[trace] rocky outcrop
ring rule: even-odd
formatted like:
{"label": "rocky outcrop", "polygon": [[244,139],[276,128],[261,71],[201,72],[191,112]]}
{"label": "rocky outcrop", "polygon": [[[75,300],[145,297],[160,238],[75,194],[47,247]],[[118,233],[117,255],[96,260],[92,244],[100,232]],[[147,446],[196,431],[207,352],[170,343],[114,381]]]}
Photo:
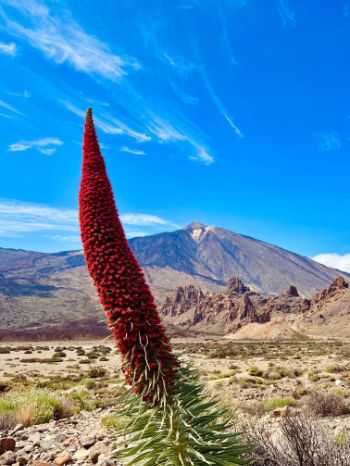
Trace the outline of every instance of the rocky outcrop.
{"label": "rocky outcrop", "polygon": [[291,285],[287,291],[287,296],[292,297],[299,297],[299,293],[297,289],[294,285]]}
{"label": "rocky outcrop", "polygon": [[204,293],[200,288],[192,287],[179,287],[169,295],[161,309],[162,314],[166,323],[171,323],[182,327],[205,331],[212,331],[222,333],[231,333],[250,323],[265,323],[271,320],[275,315],[287,314],[300,314],[310,309],[311,301],[300,297],[296,286],[290,286],[286,292],[278,296],[270,298],[250,290],[239,277],[232,277],[228,282],[227,288],[224,292],[212,293]]}
{"label": "rocky outcrop", "polygon": [[182,314],[198,304],[205,297],[205,293],[199,288],[191,285],[186,287],[179,287],[166,297],[165,301],[161,309],[162,315],[175,317],[174,316]]}
{"label": "rocky outcrop", "polygon": [[250,289],[250,288],[244,285],[243,281],[238,277],[232,277],[232,278],[228,280],[227,286],[227,290],[229,294],[234,294],[232,293],[239,294],[243,294],[251,290]]}
{"label": "rocky outcrop", "polygon": [[286,292],[278,296],[271,298],[267,301],[265,306],[266,310],[270,313],[278,313],[295,314],[299,314],[308,311],[311,307],[311,300],[300,297],[297,289],[295,286],[291,285]]}
{"label": "rocky outcrop", "polygon": [[326,302],[331,299],[332,300],[340,297],[347,291],[349,287],[348,283],[343,276],[339,276],[333,281],[329,287],[323,290],[315,295],[312,301],[313,305],[317,307],[322,306]]}

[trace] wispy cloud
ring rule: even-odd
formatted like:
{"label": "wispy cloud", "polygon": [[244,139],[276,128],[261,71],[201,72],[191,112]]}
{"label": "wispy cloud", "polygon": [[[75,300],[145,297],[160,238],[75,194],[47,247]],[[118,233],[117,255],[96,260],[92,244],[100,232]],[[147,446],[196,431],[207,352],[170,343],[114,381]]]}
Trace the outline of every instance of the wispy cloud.
{"label": "wispy cloud", "polygon": [[146,153],[145,151],[136,149],[130,148],[126,146],[122,146],[120,149],[120,151],[137,155],[145,155]]}
{"label": "wispy cloud", "polygon": [[296,16],[291,7],[288,1],[289,0],[277,0],[278,9],[284,26],[290,25],[293,26],[296,24]]}
{"label": "wispy cloud", "polygon": [[30,92],[26,89],[22,90],[24,91],[18,92],[8,92],[8,94],[9,94],[16,97],[26,98],[30,98],[31,96]]}
{"label": "wispy cloud", "polygon": [[61,242],[76,243],[80,245],[81,241],[80,236],[78,235],[61,235],[57,234],[55,235],[45,235],[49,238],[53,240]]}
{"label": "wispy cloud", "polygon": [[23,114],[18,110],[14,107],[6,102],[2,100],[0,100],[0,107],[1,107],[9,111],[18,115],[22,115],[23,117]]}
{"label": "wispy cloud", "polygon": [[[108,44],[89,34],[75,21],[67,10],[60,10],[55,16],[45,4],[37,0],[3,0],[3,3],[11,7],[1,12],[6,24],[8,32],[26,41],[33,47],[39,50],[48,58],[59,64],[68,63],[77,70],[90,74],[95,74],[114,81],[128,74],[129,69],[138,69],[139,65],[135,59],[118,55],[112,52]],[[12,8],[16,10],[16,19],[11,19]],[[21,21],[17,18],[19,13]]]}
{"label": "wispy cloud", "polygon": [[207,89],[207,90],[219,112],[233,130],[236,136],[240,138],[244,138],[244,135],[242,131],[236,124],[233,119],[229,114],[223,103],[216,93],[213,88],[210,79],[203,65],[200,69],[201,74]]}
{"label": "wispy cloud", "polygon": [[144,231],[140,231],[130,230],[126,229],[125,232],[127,238],[144,237],[149,235],[150,234]]}
{"label": "wispy cloud", "polygon": [[166,143],[166,142],[181,143],[183,146],[183,152],[187,153],[187,157],[191,160],[198,161],[208,165],[212,164],[214,161],[214,157],[209,152],[208,148],[201,144],[196,137],[191,135],[185,130],[178,129],[168,122],[158,117],[154,116],[152,121],[148,123],[148,130],[157,137],[159,141]]}
{"label": "wispy cloud", "polygon": [[186,104],[195,105],[199,103],[199,99],[196,97],[183,90],[175,81],[169,78],[168,82],[177,96]]}
{"label": "wispy cloud", "polygon": [[342,255],[335,253],[326,253],[324,254],[320,254],[313,257],[313,261],[314,260],[324,265],[341,270],[341,271],[350,272],[350,254],[346,254]]}
{"label": "wispy cloud", "polygon": [[0,42],[0,53],[3,54],[14,57],[16,55],[17,49],[15,42],[7,43]]}
{"label": "wispy cloud", "polygon": [[8,119],[12,119],[15,117],[12,115],[10,115],[0,112],[0,117]]}
{"label": "wispy cloud", "polygon": [[76,232],[78,223],[76,210],[68,209],[60,209],[38,204],[28,203],[16,200],[0,199],[0,236],[19,236],[26,233],[54,231],[65,231]]}
{"label": "wispy cloud", "polygon": [[[232,47],[229,36],[229,33],[227,25],[227,16],[223,10],[222,3],[217,1],[218,18],[219,17],[221,32],[221,47],[225,55],[225,59],[228,60],[231,65],[239,65],[233,54]],[[230,9],[230,13],[232,14],[238,11],[239,9],[247,4],[247,0],[241,0],[234,3],[234,4]]]}
{"label": "wispy cloud", "polygon": [[[78,242],[79,236],[78,211],[74,209],[58,208],[40,204],[8,199],[0,199],[0,236],[5,237],[13,237],[20,236],[32,233],[43,234],[45,237],[62,242]],[[156,215],[141,213],[124,213],[120,216],[129,237],[134,236],[143,236],[163,228],[172,229],[179,227],[168,220]],[[138,231],[137,227],[142,227],[142,230]]]}
{"label": "wispy cloud", "polygon": [[153,225],[173,225],[172,223],[165,219],[158,216],[141,213],[125,213],[120,216],[122,222],[128,225],[150,226]]}
{"label": "wispy cloud", "polygon": [[182,56],[170,54],[169,52],[164,52],[161,57],[164,62],[168,64],[175,73],[180,77],[185,79],[193,71],[197,69],[197,65],[191,62]]}
{"label": "wispy cloud", "polygon": [[29,141],[19,141],[8,146],[8,152],[20,152],[28,150],[33,148],[45,155],[52,155],[56,150],[56,148],[63,145],[63,141],[58,138],[54,137],[49,137],[43,138],[37,140]]}
{"label": "wispy cloud", "polygon": [[323,152],[340,149],[341,147],[341,142],[340,137],[338,133],[334,131],[330,132],[320,133],[317,140],[318,142],[318,146],[320,151]]}
{"label": "wispy cloud", "polygon": [[[151,140],[150,135],[137,131],[131,128],[123,122],[115,118],[111,114],[104,113],[102,117],[94,116],[94,121],[96,126],[102,131],[107,134],[114,135],[125,135],[129,136],[133,138],[138,142],[146,142]],[[85,118],[85,112],[74,105],[66,101],[62,101],[62,103],[69,111],[83,119]]]}

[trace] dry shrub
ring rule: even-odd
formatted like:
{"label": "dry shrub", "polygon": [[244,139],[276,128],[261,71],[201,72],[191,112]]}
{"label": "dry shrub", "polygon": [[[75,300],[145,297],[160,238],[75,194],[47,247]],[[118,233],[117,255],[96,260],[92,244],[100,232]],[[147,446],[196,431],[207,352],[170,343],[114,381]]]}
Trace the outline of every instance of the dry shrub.
{"label": "dry shrub", "polygon": [[339,444],[332,439],[332,435],[319,425],[315,419],[299,414],[292,415],[289,411],[286,415],[282,420],[279,428],[273,432],[266,424],[259,423],[251,424],[249,428],[252,443],[256,446],[253,456],[252,466],[350,466],[350,441]]}
{"label": "dry shrub", "polygon": [[322,392],[318,392],[314,391],[309,394],[306,398],[306,406],[314,415],[319,416],[338,416],[350,414],[350,406],[348,402],[341,397],[334,394],[335,393]]}
{"label": "dry shrub", "polygon": [[18,412],[14,414],[15,425],[20,424],[24,425],[25,426],[30,426],[34,424],[35,422],[36,415],[35,408],[33,405],[27,404],[22,407]]}
{"label": "dry shrub", "polygon": [[12,428],[18,424],[17,421],[16,415],[12,413],[0,413],[0,432],[8,430]]}
{"label": "dry shrub", "polygon": [[99,378],[104,377],[107,375],[107,371],[105,368],[96,366],[91,366],[88,372],[88,377],[93,378]]}

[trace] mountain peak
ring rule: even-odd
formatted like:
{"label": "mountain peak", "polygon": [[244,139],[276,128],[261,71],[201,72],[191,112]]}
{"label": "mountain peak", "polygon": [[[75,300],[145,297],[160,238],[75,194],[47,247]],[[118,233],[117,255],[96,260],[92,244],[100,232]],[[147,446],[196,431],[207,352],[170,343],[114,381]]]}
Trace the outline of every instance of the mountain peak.
{"label": "mountain peak", "polygon": [[200,222],[196,221],[195,221],[184,227],[183,226],[183,230],[190,231],[192,231],[198,229],[206,229],[207,227],[208,226]]}
{"label": "mountain peak", "polygon": [[206,230],[208,227],[205,225],[199,222],[195,221],[184,227],[183,230],[187,231],[192,237],[195,241],[199,241],[202,235]]}

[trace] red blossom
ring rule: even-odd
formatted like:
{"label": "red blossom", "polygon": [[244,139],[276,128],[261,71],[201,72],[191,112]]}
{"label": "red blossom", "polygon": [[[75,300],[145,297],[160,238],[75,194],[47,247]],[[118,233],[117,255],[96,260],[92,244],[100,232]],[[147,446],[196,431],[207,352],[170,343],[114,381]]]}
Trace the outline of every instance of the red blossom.
{"label": "red blossom", "polygon": [[91,108],[86,115],[83,149],[83,164],[79,198],[81,235],[88,269],[99,295],[123,360],[123,369],[127,380],[137,393],[141,393],[144,398],[156,402],[170,390],[178,369],[178,362],[173,353],[150,290],[146,282],[142,271],[128,244],[115,204],[111,185],[107,175],[104,161],[100,151],[94,127]]}

